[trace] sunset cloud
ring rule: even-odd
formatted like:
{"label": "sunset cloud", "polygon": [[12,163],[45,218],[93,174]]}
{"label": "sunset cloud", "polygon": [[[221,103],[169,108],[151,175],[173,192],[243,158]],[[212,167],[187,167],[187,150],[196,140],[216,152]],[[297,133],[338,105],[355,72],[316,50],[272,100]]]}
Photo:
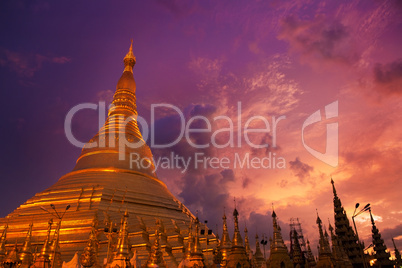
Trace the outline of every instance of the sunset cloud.
{"label": "sunset cloud", "polygon": [[376,89],[381,92],[385,94],[402,94],[402,60],[400,59],[391,63],[383,64],[377,63],[374,67],[374,80],[377,86]]}
{"label": "sunset cloud", "polygon": [[8,68],[12,71],[23,77],[32,77],[38,71],[42,68],[43,64],[47,63],[64,64],[69,62],[72,60],[69,58],[64,56],[58,57],[54,57],[37,54],[23,53],[9,50],[4,48],[0,48],[0,65]]}

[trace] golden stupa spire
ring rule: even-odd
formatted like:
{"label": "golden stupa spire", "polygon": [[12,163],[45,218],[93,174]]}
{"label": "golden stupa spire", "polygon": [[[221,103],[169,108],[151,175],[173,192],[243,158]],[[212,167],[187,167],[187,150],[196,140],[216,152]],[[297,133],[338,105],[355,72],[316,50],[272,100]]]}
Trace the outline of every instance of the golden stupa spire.
{"label": "golden stupa spire", "polygon": [[128,215],[129,217],[127,210],[126,210],[123,216],[122,225],[121,224],[120,229],[119,236],[117,246],[115,257],[118,256],[124,257],[128,257],[129,253],[128,244],[128,227]]}
{"label": "golden stupa spire", "polygon": [[234,221],[234,233],[232,241],[232,246],[243,246],[243,241],[239,230],[238,217],[239,214],[236,208],[235,208],[233,213]]}
{"label": "golden stupa spire", "polygon": [[1,238],[0,239],[0,261],[1,261],[5,258],[6,254],[6,250],[5,246],[7,233],[8,225],[7,223],[4,227]]}
{"label": "golden stupa spire", "polygon": [[131,267],[131,265],[129,257],[129,251],[128,230],[128,219],[129,215],[127,210],[126,210],[122,218],[118,237],[117,245],[112,263],[111,262],[110,267],[114,268],[117,267],[122,268]]}
{"label": "golden stupa spire", "polygon": [[61,221],[60,220],[57,224],[53,237],[53,240],[50,249],[50,253],[49,255],[52,262],[52,267],[54,268],[58,268],[62,266],[62,262],[60,250],[59,241],[60,229],[61,225]]}
{"label": "golden stupa spire", "polygon": [[264,265],[266,261],[260,247],[259,237],[257,233],[255,236],[256,243],[255,241],[256,248],[255,253],[253,257],[253,262],[256,266],[257,267],[263,267],[263,263]]}
{"label": "golden stupa spire", "polygon": [[227,267],[237,267],[240,263],[240,267],[247,268],[251,267],[250,266],[250,261],[245,248],[243,244],[243,242],[239,229],[238,218],[239,214],[236,208],[235,208],[233,213],[234,219],[234,233],[232,241],[232,246],[230,252],[230,254],[227,261]]}
{"label": "golden stupa spire", "polygon": [[129,50],[129,51],[126,55],[124,59],[124,61],[125,67],[124,72],[127,71],[132,73],[133,72],[133,68],[136,62],[136,59],[133,53],[133,41],[131,38],[131,44]]}
{"label": "golden stupa spire", "polygon": [[53,222],[53,221],[51,218],[48,222],[48,224],[47,235],[44,243],[40,252],[40,257],[45,258],[43,259],[47,259],[49,258],[50,248],[50,239],[51,229]]}
{"label": "golden stupa spire", "polygon": [[164,263],[163,257],[160,245],[159,236],[159,232],[157,229],[155,232],[155,238],[153,246],[152,244],[151,250],[146,266],[147,267],[153,268],[158,267],[166,267]]}
{"label": "golden stupa spire", "polygon": [[247,226],[245,226],[244,232],[245,238],[244,240],[246,252],[250,259],[252,258],[250,256],[254,255],[253,254],[253,252],[251,250],[249,241],[248,232]]}
{"label": "golden stupa spire", "polygon": [[193,245],[194,241],[192,229],[192,221],[190,221],[188,235],[187,247],[185,253],[184,259],[186,260],[190,260],[192,251],[193,249]]}
{"label": "golden stupa spire", "polygon": [[[74,171],[96,168],[116,169],[121,170],[132,170],[157,179],[155,172],[155,166],[152,160],[153,158],[152,152],[145,142],[139,129],[137,120],[138,116],[136,101],[136,84],[133,75],[133,68],[136,62],[131,42],[129,51],[124,58],[124,71],[117,83],[116,89],[111,106],[108,112],[108,116],[104,125],[99,131],[84,147],[80,156],[77,161]],[[145,159],[151,162],[148,166],[131,165],[130,156],[134,153],[141,159]]]}
{"label": "golden stupa spire", "polygon": [[274,210],[273,210],[272,214],[273,224],[273,240],[271,246],[272,247],[274,251],[280,251],[287,252],[287,249],[285,244],[284,243],[281,233],[281,229],[279,225],[277,220],[277,216]]}
{"label": "golden stupa spire", "polygon": [[272,240],[270,237],[270,253],[268,261],[267,260],[268,267],[278,267],[282,266],[281,262],[283,262],[286,268],[293,267],[293,264],[290,259],[288,252],[288,250],[283,240],[281,232],[281,229],[278,222],[277,216],[275,211],[273,210],[272,214],[273,226],[273,236]]}
{"label": "golden stupa spire", "polygon": [[192,224],[190,224],[189,229],[188,242],[186,252],[184,257],[179,266],[180,267],[201,267],[199,268],[205,267],[204,258],[202,250],[200,245],[198,231],[199,233],[199,225],[200,223],[198,217],[196,217],[195,222],[195,231],[194,236],[193,238],[192,229]]}
{"label": "golden stupa spire", "polygon": [[15,264],[15,266],[11,265],[7,266],[9,267],[16,267],[20,266],[16,264],[20,263],[20,261],[18,257],[18,254],[17,241],[16,241],[14,246],[12,250],[8,252],[7,256],[4,260],[3,262],[4,267],[8,267],[4,264]]}
{"label": "golden stupa spire", "polygon": [[80,264],[84,267],[88,267],[97,266],[97,249],[98,245],[97,234],[97,222],[95,219],[92,224],[90,235],[89,234],[89,239],[87,245],[84,249],[84,251],[81,255],[79,259]]}
{"label": "golden stupa spire", "polygon": [[220,247],[219,245],[220,252],[222,256],[222,262],[223,264],[226,262],[230,252],[231,247],[231,243],[228,231],[227,222],[227,218],[225,212],[222,218],[223,222],[223,227],[222,238],[220,242]]}
{"label": "golden stupa spire", "polygon": [[33,261],[32,247],[31,244],[32,232],[33,224],[31,221],[22,249],[19,255],[19,257],[21,261],[21,268],[26,268],[30,267]]}
{"label": "golden stupa spire", "polygon": [[192,253],[195,254],[202,254],[202,252],[199,240],[199,226],[200,222],[198,218],[199,217],[196,217],[195,224],[195,232],[194,243]]}

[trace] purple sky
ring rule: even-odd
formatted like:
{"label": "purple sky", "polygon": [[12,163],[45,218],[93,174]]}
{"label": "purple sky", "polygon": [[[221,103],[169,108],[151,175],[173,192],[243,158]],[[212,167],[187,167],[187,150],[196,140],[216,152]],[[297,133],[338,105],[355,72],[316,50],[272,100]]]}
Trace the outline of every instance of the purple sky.
{"label": "purple sky", "polygon": [[[196,169],[183,173],[179,170],[158,170],[158,175],[175,195],[194,212],[198,210],[202,219],[208,219],[213,229],[217,223],[220,231],[223,206],[230,214],[235,196],[243,228],[246,221],[252,238],[256,229],[261,233],[271,233],[271,207],[273,202],[287,238],[288,222],[291,217],[300,217],[306,234],[315,244],[318,233],[315,222],[317,207],[321,218],[333,220],[333,208],[330,176],[334,178],[340,197],[350,217],[356,202],[371,203],[377,223],[388,247],[392,248],[391,237],[395,237],[397,245],[402,249],[401,168],[402,130],[401,123],[402,73],[402,7],[399,1],[160,1],[107,2],[91,1],[1,1],[0,6],[0,64],[2,140],[0,168],[2,174],[0,196],[2,206],[0,216],[6,215],[36,193],[44,190],[73,168],[80,150],[69,143],[64,132],[64,119],[70,109],[80,103],[110,101],[123,68],[122,60],[128,49],[130,37],[134,39],[134,51],[137,61],[134,71],[137,87],[137,102],[139,114],[149,120],[151,104],[168,103],[179,107],[187,116],[202,115],[210,119],[221,114],[235,119],[237,112],[237,103],[241,101],[243,125],[248,118],[258,115],[269,119],[285,115],[286,119],[278,124],[277,148],[254,150],[250,147],[197,150],[211,157],[232,157],[236,153],[264,157],[270,152],[286,159],[286,169]],[[315,150],[325,152],[326,124],[337,122],[339,126],[339,164],[334,168],[315,158],[303,146],[301,136],[303,123],[308,116],[337,100],[339,107],[338,117],[324,120],[305,129],[305,142]],[[98,131],[97,112],[87,111],[79,114],[73,121],[73,132],[80,141],[87,141]],[[178,130],[176,114],[159,112],[155,126],[158,140],[174,138]],[[152,150],[157,158],[172,152],[190,158],[196,151],[184,141],[170,149]],[[366,214],[358,219],[359,235],[370,245],[370,225]],[[254,143],[272,143],[272,133],[253,136]],[[199,142],[210,141],[210,135],[196,136]],[[215,129],[228,126],[216,124]]]}

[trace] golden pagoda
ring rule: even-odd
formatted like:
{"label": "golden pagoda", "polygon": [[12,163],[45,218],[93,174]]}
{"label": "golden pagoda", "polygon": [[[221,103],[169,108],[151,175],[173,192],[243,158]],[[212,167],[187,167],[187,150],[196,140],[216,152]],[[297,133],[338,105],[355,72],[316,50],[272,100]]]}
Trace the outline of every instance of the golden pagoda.
{"label": "golden pagoda", "polygon": [[268,260],[267,261],[267,266],[270,268],[278,268],[276,267],[285,268],[292,268],[293,264],[289,256],[287,247],[286,246],[283,240],[281,232],[281,229],[277,221],[277,216],[274,210],[272,214],[273,222],[273,238],[270,247],[270,255]]}
{"label": "golden pagoda", "polygon": [[223,267],[228,267],[226,266],[231,249],[231,243],[227,226],[227,218],[225,212],[222,218],[223,222],[223,228],[222,237],[220,241],[219,248],[219,253],[220,257],[219,260],[222,268]]}
{"label": "golden pagoda", "polygon": [[232,241],[232,246],[230,251],[230,255],[228,256],[226,266],[232,268],[230,267],[243,268],[247,268],[251,267],[249,257],[243,244],[243,242],[239,229],[238,218],[239,214],[236,208],[235,208],[233,213],[234,221],[234,233]]}
{"label": "golden pagoda", "polygon": [[253,253],[250,247],[249,239],[248,235],[248,231],[247,227],[245,227],[244,232],[245,236],[244,245],[247,255],[250,261],[253,259]]}
{"label": "golden pagoda", "polygon": [[[73,170],[59,179],[54,185],[32,197],[4,218],[0,219],[0,226],[5,226],[0,243],[0,259],[6,259],[5,249],[10,251],[16,239],[22,245],[30,228],[29,223],[33,223],[31,235],[34,239],[31,243],[33,247],[43,248],[35,259],[34,267],[45,268],[51,265],[49,258],[55,257],[56,263],[60,263],[58,256],[65,262],[69,262],[78,251],[81,256],[88,244],[88,237],[93,231],[93,218],[98,215],[99,225],[96,231],[99,247],[96,251],[97,259],[95,263],[114,266],[109,262],[116,261],[116,257],[126,259],[126,254],[131,258],[134,251],[138,260],[145,264],[154,249],[152,242],[160,239],[159,245],[163,260],[169,267],[176,267],[181,260],[185,249],[183,238],[187,232],[186,228],[195,217],[187,208],[170,193],[165,184],[156,175],[151,151],[145,142],[137,124],[136,85],[133,74],[133,68],[136,62],[131,43],[129,51],[124,58],[124,68],[123,73],[117,83],[116,89],[106,122],[96,135],[84,146]],[[133,153],[139,155],[140,159],[149,162],[147,167],[130,166],[130,157]],[[52,241],[50,235],[54,229],[48,219],[53,219],[59,222],[56,228],[57,234]],[[218,242],[214,234],[209,240],[209,248],[215,248]],[[114,247],[118,247],[118,252],[111,258],[107,259],[108,254]],[[120,232],[105,232],[105,227],[120,228]],[[125,210],[130,216],[130,221],[122,214]],[[66,207],[64,216],[59,218],[60,213]],[[118,225],[122,215],[125,220]],[[201,248],[206,248],[205,242],[201,244]],[[129,240],[129,247],[125,247]],[[159,235],[154,235],[157,230]]]}

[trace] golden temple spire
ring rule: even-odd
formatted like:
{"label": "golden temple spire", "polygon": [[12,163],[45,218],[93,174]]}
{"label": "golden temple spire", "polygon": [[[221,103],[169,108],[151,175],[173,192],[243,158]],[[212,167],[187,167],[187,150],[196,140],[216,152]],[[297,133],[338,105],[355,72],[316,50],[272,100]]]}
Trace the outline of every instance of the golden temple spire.
{"label": "golden temple spire", "polygon": [[265,259],[262,252],[260,247],[260,243],[258,234],[256,234],[255,238],[256,242],[255,243],[256,247],[256,251],[253,257],[254,261],[254,262],[256,265],[256,267],[263,267],[261,266],[265,263]]}
{"label": "golden temple spire", "polygon": [[29,226],[29,228],[21,251],[19,255],[19,257],[21,261],[21,268],[26,268],[30,267],[33,261],[32,247],[31,244],[32,233],[33,223],[31,222]]}
{"label": "golden temple spire", "polygon": [[159,233],[157,229],[155,232],[155,237],[154,244],[152,245],[150,254],[147,262],[146,267],[152,268],[159,267],[166,267],[165,263],[164,262],[159,239]]}
{"label": "golden temple spire", "polygon": [[136,62],[136,59],[133,53],[133,39],[131,39],[131,44],[129,50],[129,51],[126,55],[124,59],[124,61],[125,67],[124,72],[127,71],[132,73],[133,72],[133,68]]}
{"label": "golden temple spire", "polygon": [[52,268],[58,268],[62,266],[62,262],[60,250],[59,241],[60,229],[61,225],[61,221],[60,220],[57,224],[54,234],[52,243],[50,248],[50,252],[49,256],[51,261],[52,261]]}
{"label": "golden temple spire", "polygon": [[119,235],[115,257],[117,256],[120,257],[128,257],[129,253],[128,244],[128,229],[127,231],[128,223],[128,218],[129,216],[127,210],[126,210],[123,216],[122,223],[120,227]]}
{"label": "golden temple spire", "polygon": [[288,268],[293,267],[293,263],[291,261],[288,252],[288,250],[283,240],[280,227],[277,219],[277,215],[273,209],[272,215],[273,225],[273,236],[272,241],[270,238],[270,244],[271,242],[270,249],[270,253],[269,258],[267,262],[267,266],[270,267],[281,267],[283,262],[285,268]]}
{"label": "golden temple spire", "polygon": [[238,217],[239,214],[236,208],[235,208],[233,213],[234,221],[234,233],[232,241],[232,246],[243,246],[243,241],[239,230]]}
{"label": "golden temple spire", "polygon": [[220,247],[220,253],[222,256],[222,260],[223,266],[226,262],[230,252],[231,247],[231,243],[228,231],[227,224],[227,218],[225,212],[222,218],[223,222],[223,226],[222,239],[221,238],[219,249]]}
{"label": "golden temple spire", "polygon": [[130,157],[133,153],[137,154],[139,158],[148,160],[153,158],[152,152],[145,142],[139,129],[137,120],[138,116],[136,101],[136,84],[133,75],[133,68],[136,61],[131,43],[129,51],[124,58],[124,71],[117,83],[115,92],[112,103],[108,112],[108,116],[105,123],[99,131],[83,148],[80,156],[77,161],[74,171],[86,169],[97,168],[118,169],[131,170],[150,176],[158,180],[155,173],[155,166],[152,160],[150,164],[146,166],[142,165],[133,165],[130,161]]}
{"label": "golden temple spire", "polygon": [[281,233],[281,229],[279,225],[277,220],[277,216],[274,210],[273,210],[272,214],[273,224],[273,238],[271,246],[272,246],[274,252],[275,251],[287,252],[287,249],[285,244],[284,243]]}
{"label": "golden temple spire", "polygon": [[187,247],[185,253],[184,259],[189,260],[190,260],[192,251],[193,249],[193,245],[194,241],[192,229],[192,221],[190,221],[188,235]]}
{"label": "golden temple spire", "polygon": [[199,225],[200,223],[198,217],[196,217],[195,224],[195,233],[193,249],[192,253],[195,254],[202,254],[202,252],[199,240]]}
{"label": "golden temple spire", "polygon": [[248,232],[247,226],[245,226],[244,233],[245,237],[244,244],[245,242],[245,247],[247,255],[247,257],[248,255],[250,260],[253,254],[252,250],[251,250],[249,241]]}
{"label": "golden temple spire", "polygon": [[48,224],[47,235],[44,243],[40,252],[40,257],[47,259],[49,258],[50,248],[50,239],[51,229],[53,222],[53,221],[51,218],[48,222]]}
{"label": "golden temple spire", "polygon": [[[17,241],[16,241],[14,246],[12,250],[8,252],[7,256],[3,261],[3,265],[7,263],[10,264],[15,264],[15,266],[9,265],[8,267],[16,267],[20,266],[16,264],[20,263],[20,261],[18,257],[18,254]],[[6,267],[8,266],[4,266]]]}
{"label": "golden temple spire", "polygon": [[8,225],[7,223],[4,227],[0,241],[0,261],[1,261],[5,258],[6,254],[6,250],[5,246],[7,233]]}
{"label": "golden temple spire", "polygon": [[80,263],[83,267],[88,267],[97,266],[97,249],[98,245],[97,234],[97,223],[95,219],[92,224],[91,231],[89,237],[89,239],[87,245],[84,249],[84,251],[81,255],[79,259]]}
{"label": "golden temple spire", "polygon": [[243,244],[243,242],[239,229],[238,218],[239,214],[236,208],[235,208],[233,213],[234,219],[234,233],[232,241],[232,246],[230,250],[230,254],[227,261],[227,267],[236,267],[240,264],[240,267],[246,268],[250,267],[250,261],[245,248]]}
{"label": "golden temple spire", "polygon": [[131,265],[129,257],[129,253],[128,228],[128,219],[129,215],[127,209],[122,217],[118,238],[117,245],[114,253],[114,257],[112,262],[109,267],[115,268],[117,267],[122,268],[131,267]]}
{"label": "golden temple spire", "polygon": [[194,237],[193,239],[191,224],[190,225],[189,229],[189,233],[187,249],[186,253],[179,267],[205,267],[203,252],[202,251],[199,240],[199,225],[200,223],[198,217],[196,217],[195,222],[195,232]]}

